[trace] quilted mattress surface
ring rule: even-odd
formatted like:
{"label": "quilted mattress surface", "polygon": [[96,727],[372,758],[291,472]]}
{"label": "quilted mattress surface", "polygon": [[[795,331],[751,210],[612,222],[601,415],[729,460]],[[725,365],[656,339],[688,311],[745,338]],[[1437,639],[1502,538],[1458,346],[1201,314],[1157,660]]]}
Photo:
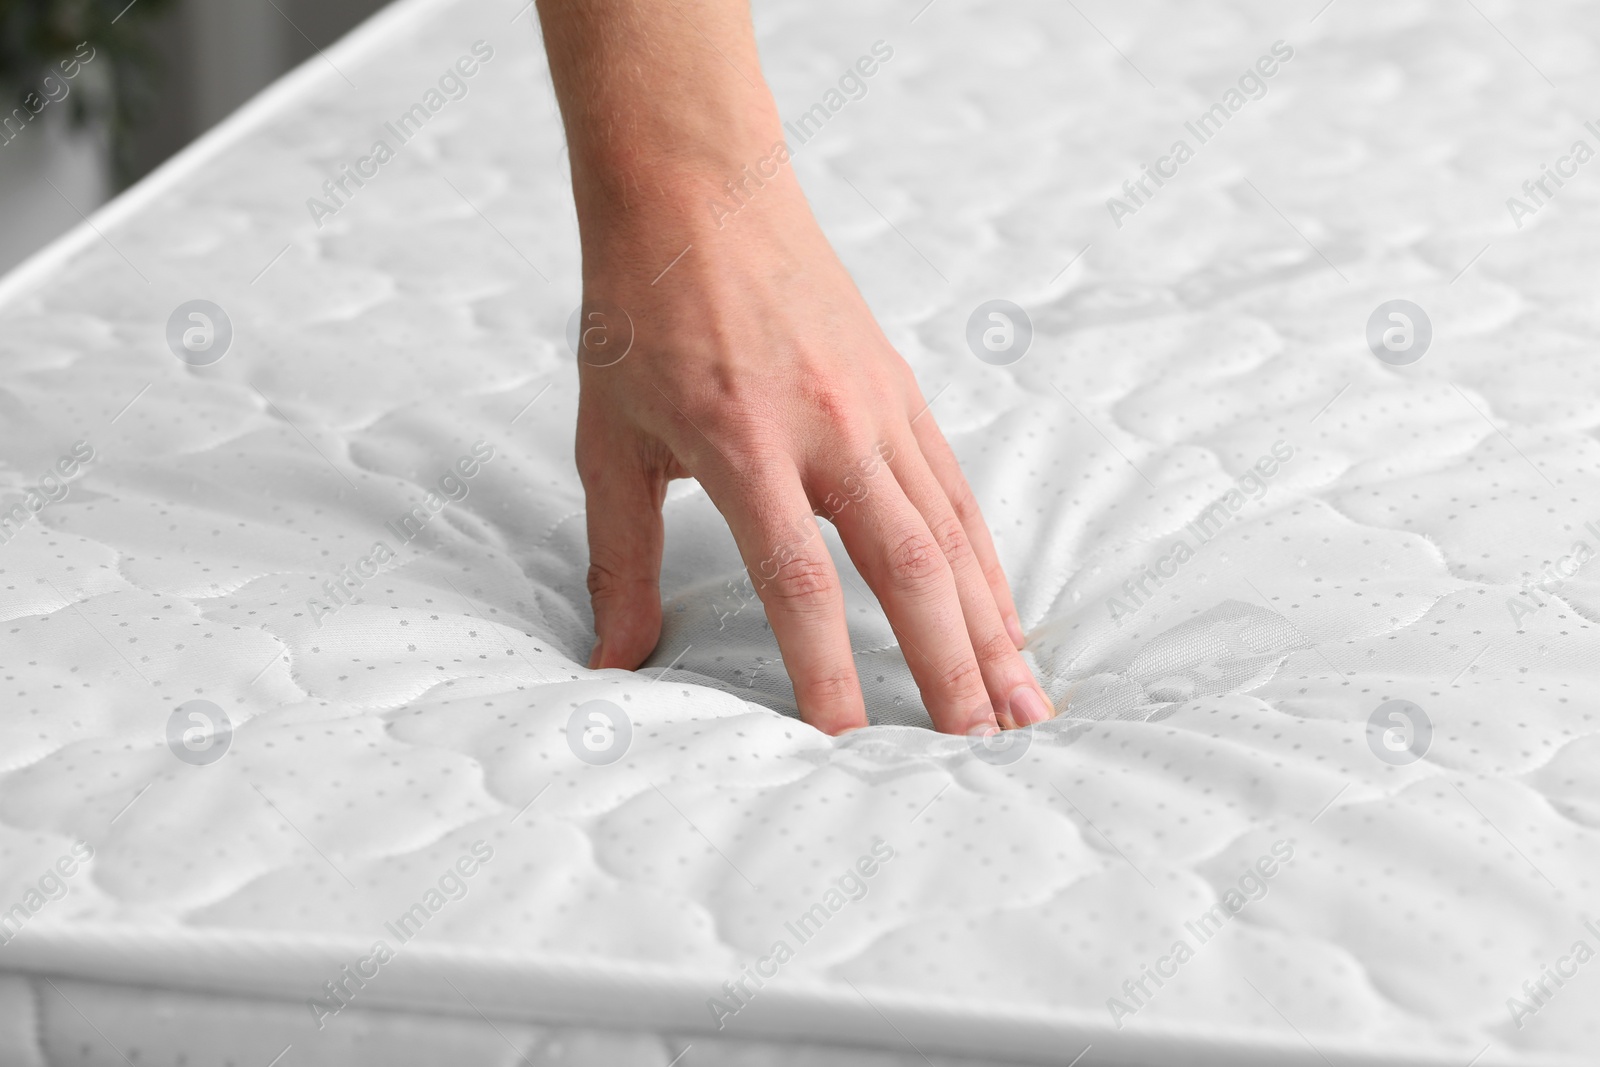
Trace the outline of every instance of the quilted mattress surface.
{"label": "quilted mattress surface", "polygon": [[[404,0],[307,65],[0,285],[0,1063],[959,1063],[1592,1064],[1600,1027],[1600,724],[1597,720],[1600,370],[1594,279],[1596,10],[1583,4],[1049,2],[761,0],[755,10],[767,71],[786,119],[814,118],[791,144],[817,215],[921,383],[982,501],[1019,601],[1031,659],[1063,714],[998,746],[932,733],[888,624],[831,536],[874,726],[834,740],[803,725],[725,524],[691,481],[670,490],[662,645],[640,672],[590,672],[583,497],[572,464],[579,251],[560,126],[532,13],[520,0]],[[1007,360],[968,344],[969,319],[991,299],[1020,307],[1032,342]],[[842,77],[878,44],[892,53],[859,91]]]}

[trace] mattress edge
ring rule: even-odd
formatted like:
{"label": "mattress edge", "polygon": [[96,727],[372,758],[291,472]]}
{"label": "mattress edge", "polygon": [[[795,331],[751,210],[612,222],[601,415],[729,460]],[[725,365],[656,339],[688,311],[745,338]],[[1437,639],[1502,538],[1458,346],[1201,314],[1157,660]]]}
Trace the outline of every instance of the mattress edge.
{"label": "mattress edge", "polygon": [[976,1006],[972,1001],[793,976],[757,988],[734,1015],[720,1020],[710,1006],[729,976],[645,963],[596,963],[592,960],[418,943],[398,944],[388,962],[372,963],[373,942],[357,938],[288,936],[267,932],[170,928],[136,930],[108,925],[78,924],[57,929],[29,928],[0,949],[0,973],[78,979],[126,987],[160,988],[306,1004],[353,968],[367,978],[349,1001],[366,1008],[558,1024],[751,1040],[798,1040],[840,1046],[955,1056],[1005,1057],[1020,1063],[1058,1063],[1092,1045],[1098,1062],[1117,1065],[1182,1062],[1202,1067],[1273,1065],[1340,1067],[1459,1067],[1477,1051],[1480,1067],[1577,1067],[1578,1058],[1495,1048],[1492,1054],[1440,1033],[1433,1044],[1375,1049],[1371,1042],[1317,1040],[1315,1045],[1288,1026],[1280,1037],[1253,1030],[1140,1023],[1119,1029],[1093,1013]]}

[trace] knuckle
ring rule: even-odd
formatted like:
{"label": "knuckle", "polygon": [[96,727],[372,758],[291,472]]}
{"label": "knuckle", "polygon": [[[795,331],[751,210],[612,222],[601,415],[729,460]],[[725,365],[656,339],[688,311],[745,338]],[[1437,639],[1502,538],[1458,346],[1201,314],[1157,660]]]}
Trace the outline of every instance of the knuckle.
{"label": "knuckle", "polygon": [[641,554],[637,545],[596,536],[591,532],[589,547],[589,564],[586,575],[586,584],[592,600],[632,597],[658,597],[659,567],[652,567],[649,554]]}
{"label": "knuckle", "polygon": [[979,641],[973,651],[981,664],[997,665],[1009,664],[1012,659],[1019,657],[1016,648],[1007,634],[1001,631]]}
{"label": "knuckle", "polygon": [[944,554],[931,536],[919,530],[901,535],[893,541],[888,551],[886,560],[889,578],[902,586],[923,586],[937,579],[947,566]]}
{"label": "knuckle", "polygon": [[615,598],[625,594],[629,586],[637,583],[628,579],[618,570],[597,559],[590,562],[586,580],[587,587],[592,600],[599,601]]}
{"label": "knuckle", "polygon": [[845,668],[839,668],[818,673],[804,678],[803,687],[808,701],[825,712],[853,702],[858,692],[858,685],[852,670]]}
{"label": "knuckle", "polygon": [[964,559],[971,553],[971,546],[964,526],[954,514],[949,514],[932,523],[931,531],[941,551],[952,564]]}
{"label": "knuckle", "polygon": [[965,657],[946,665],[937,672],[937,682],[942,693],[949,694],[983,693],[981,669],[976,659],[969,657]]}
{"label": "knuckle", "polygon": [[856,417],[858,405],[848,393],[830,384],[820,383],[812,385],[805,393],[805,402],[825,425],[844,428],[854,427],[859,421]]}
{"label": "knuckle", "polygon": [[773,601],[802,611],[817,611],[831,607],[837,595],[837,590],[827,565],[818,559],[802,555],[797,555],[782,564],[771,578],[766,580],[764,588]]}

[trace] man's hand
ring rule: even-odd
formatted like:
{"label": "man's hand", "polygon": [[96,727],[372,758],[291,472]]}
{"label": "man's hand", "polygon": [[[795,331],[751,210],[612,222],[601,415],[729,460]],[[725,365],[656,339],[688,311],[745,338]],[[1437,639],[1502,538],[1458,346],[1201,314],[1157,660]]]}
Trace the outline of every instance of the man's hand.
{"label": "man's hand", "polygon": [[773,628],[804,720],[831,734],[867,724],[846,626],[840,578],[816,529],[814,514],[826,515],[885,610],[936,727],[957,734],[1048,719],[1051,707],[1019,654],[1023,632],[987,527],[908,367],[889,344],[814,220],[789,166],[776,113],[759,71],[745,0],[539,0],[553,72],[566,123],[584,252],[584,318],[577,459],[588,502],[589,576],[598,639],[589,666],[636,669],[659,640],[663,496],[669,478],[696,477],[728,522]]}

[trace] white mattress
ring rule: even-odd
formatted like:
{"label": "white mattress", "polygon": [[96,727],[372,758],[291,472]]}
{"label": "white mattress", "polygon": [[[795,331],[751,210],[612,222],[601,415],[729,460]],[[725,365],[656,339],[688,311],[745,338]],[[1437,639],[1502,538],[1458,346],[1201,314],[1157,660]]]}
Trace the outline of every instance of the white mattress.
{"label": "white mattress", "polygon": [[[0,283],[0,484],[8,507],[81,440],[94,454],[0,549],[0,908],[23,910],[0,954],[0,1063],[569,1064],[765,1063],[1542,1064],[1594,1062],[1600,964],[1575,961],[1574,942],[1599,948],[1600,741],[1596,737],[1596,582],[1572,546],[1600,546],[1592,229],[1600,172],[1583,167],[1526,219],[1505,204],[1581,138],[1600,17],[1580,4],[1223,4],[768,0],[756,5],[763,50],[784,117],[801,115],[879,40],[894,56],[795,156],[820,219],[923,386],[981,498],[1016,591],[1034,662],[1063,713],[1009,763],[930,730],[885,619],[853,583],[849,619],[876,726],[834,741],[801,724],[758,606],[735,611],[739,559],[719,516],[692,482],[670,492],[664,640],[641,673],[590,672],[581,493],[570,456],[577,389],[563,330],[579,296],[578,247],[559,125],[531,12],[511,0],[405,0],[285,80],[180,158]],[[481,39],[494,55],[334,216],[315,221],[306,204]],[[1294,56],[1131,215],[1106,204],[1281,40]],[[1027,308],[1035,336],[1021,361],[994,367],[966,349],[968,313],[995,297]],[[1400,298],[1426,309],[1432,346],[1408,366],[1375,359],[1364,334],[1375,308]],[[168,316],[197,298],[223,307],[234,333],[226,355],[205,367],[174,358]],[[572,712],[598,699],[626,710],[632,743],[616,763],[586,763],[567,742]],[[187,763],[168,744],[169,719],[194,699],[223,708],[234,730],[220,760]],[[480,440],[494,453],[410,546],[385,531]],[[1421,759],[1390,757],[1368,720],[1390,700],[1424,711]],[[334,613],[306,604],[381,539],[398,555]],[[309,1006],[348,963],[373,975],[335,1015]],[[1281,442],[1260,494],[1227,495]],[[1189,525],[1222,500],[1226,527],[1202,544]],[[759,986],[746,976],[783,940],[794,953]],[[404,943],[388,925],[419,903],[428,921]],[[1171,573],[1133,600],[1123,588],[1148,565]],[[820,932],[802,940],[789,926],[820,903]],[[1546,966],[1576,973],[1531,999]]]}

